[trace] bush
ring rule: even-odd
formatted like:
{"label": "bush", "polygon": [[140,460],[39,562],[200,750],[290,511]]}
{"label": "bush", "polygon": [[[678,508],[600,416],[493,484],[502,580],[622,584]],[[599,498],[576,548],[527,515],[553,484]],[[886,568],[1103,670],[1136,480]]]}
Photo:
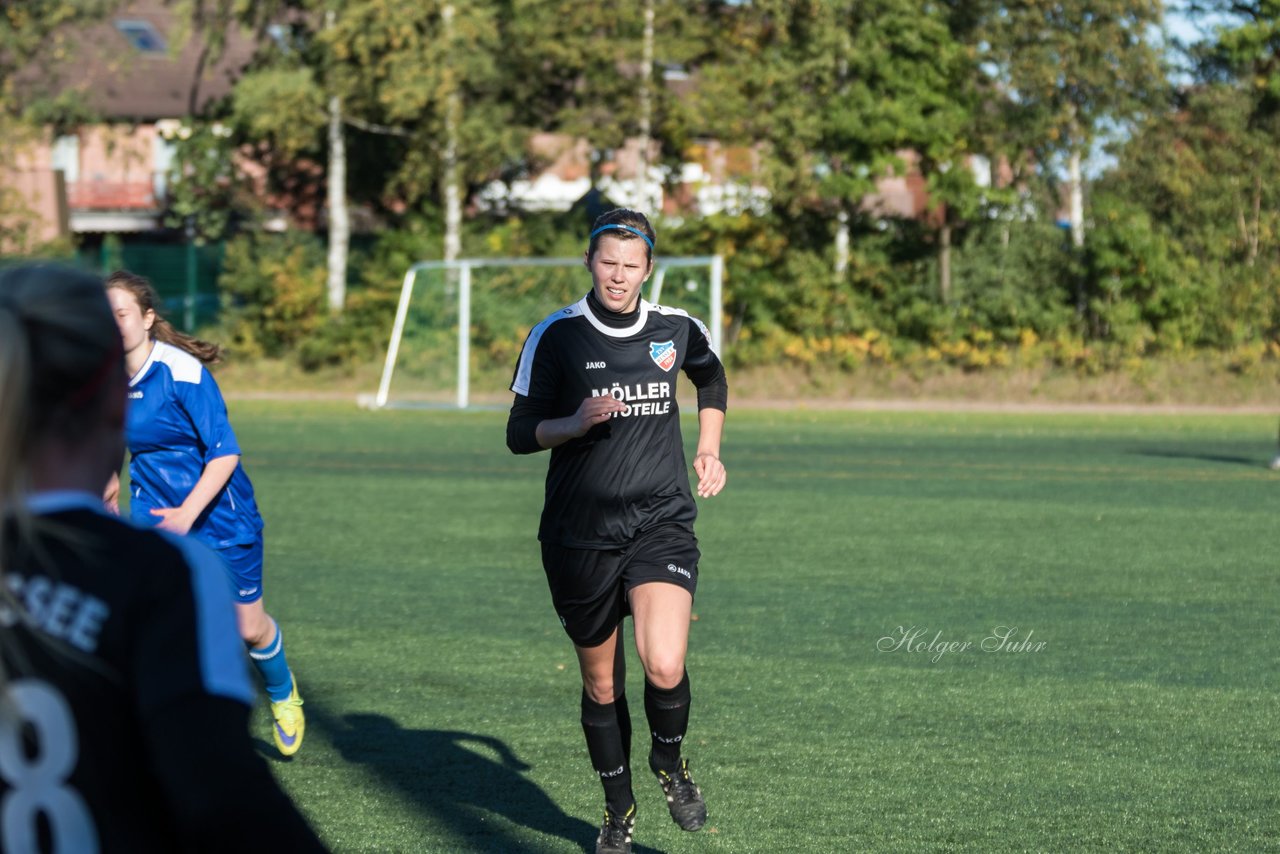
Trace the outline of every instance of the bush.
{"label": "bush", "polygon": [[292,231],[284,234],[244,233],[228,242],[219,286],[224,302],[223,326],[231,348],[249,358],[281,356],[293,351],[312,336],[323,323],[327,314],[326,305],[327,260],[323,244],[312,235]]}

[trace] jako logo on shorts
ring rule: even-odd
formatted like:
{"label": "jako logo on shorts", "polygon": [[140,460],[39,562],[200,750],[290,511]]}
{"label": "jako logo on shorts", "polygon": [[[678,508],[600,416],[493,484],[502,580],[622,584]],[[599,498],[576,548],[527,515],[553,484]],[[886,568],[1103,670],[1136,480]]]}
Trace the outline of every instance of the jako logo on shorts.
{"label": "jako logo on shorts", "polygon": [[691,573],[687,570],[674,564],[668,564],[667,567],[668,571],[672,573],[681,575],[687,578],[691,578]]}

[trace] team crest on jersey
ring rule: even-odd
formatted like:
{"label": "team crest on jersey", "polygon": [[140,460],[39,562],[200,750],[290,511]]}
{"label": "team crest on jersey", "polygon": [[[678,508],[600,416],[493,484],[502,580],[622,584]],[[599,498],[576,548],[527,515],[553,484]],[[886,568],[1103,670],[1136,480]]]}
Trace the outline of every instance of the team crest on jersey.
{"label": "team crest on jersey", "polygon": [[675,364],[677,357],[677,351],[673,341],[665,342],[650,342],[650,355],[654,362],[664,371],[669,371]]}

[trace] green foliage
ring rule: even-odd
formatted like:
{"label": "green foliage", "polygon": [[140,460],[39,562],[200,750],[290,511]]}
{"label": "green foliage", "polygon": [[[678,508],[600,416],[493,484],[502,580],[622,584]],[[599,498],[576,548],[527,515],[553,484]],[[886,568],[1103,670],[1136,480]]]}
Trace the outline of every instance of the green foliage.
{"label": "green foliage", "polygon": [[218,283],[225,300],[224,322],[230,345],[236,352],[250,358],[262,356],[278,357],[296,349],[322,327],[325,319],[326,257],[323,245],[314,237],[296,232],[279,235],[249,232],[242,234],[227,244],[223,273]]}
{"label": "green foliage", "polygon": [[[386,337],[401,279],[411,263],[441,255],[440,191],[454,127],[464,196],[493,179],[528,177],[549,166],[528,150],[532,133],[549,130],[586,141],[594,183],[611,168],[610,155],[647,130],[670,176],[692,158],[721,178],[766,189],[769,212],[664,217],[656,211],[663,253],[724,255],[728,354],[735,364],[786,362],[815,368],[942,362],[976,370],[1040,357],[1094,372],[1151,354],[1214,348],[1242,367],[1273,358],[1280,332],[1280,18],[1275,1],[1192,0],[1193,14],[1215,14],[1220,25],[1192,54],[1187,85],[1172,95],[1154,34],[1164,6],[1155,0],[1004,3],[950,0],[648,1],[616,6],[525,0],[174,0],[183,27],[206,38],[214,61],[232,22],[262,31],[280,22],[217,113],[235,133],[228,138],[201,121],[179,145],[169,224],[193,224],[201,240],[227,236],[249,210],[233,162],[250,155],[266,168],[268,190],[291,189],[296,206],[322,203],[328,110],[341,104],[351,202],[384,230],[351,260],[347,317],[331,319],[323,309],[324,248],[311,237],[232,236],[224,283],[233,342],[251,354],[296,354],[307,367],[352,363],[378,352]],[[564,214],[473,213],[463,233],[465,256],[572,256],[580,254],[593,199]],[[543,272],[499,275],[491,291],[478,291],[473,345],[493,363],[509,361],[533,317],[506,293],[568,301],[582,283]],[[101,14],[108,3],[68,2],[6,5],[7,31],[0,27],[0,83],[46,48],[57,51],[59,26]],[[1077,252],[1054,222],[1062,205],[1060,164],[1111,134],[1115,165],[1088,186],[1090,240]],[[23,116],[64,128],[89,119],[71,93],[43,100],[0,87],[0,139],[33,139]],[[919,219],[901,218],[874,196],[886,175],[901,175],[916,169],[905,195],[929,194]],[[11,241],[27,233],[5,205],[14,196],[0,188],[0,226]],[[654,67],[642,68],[645,9],[654,10]],[[449,282],[441,281],[423,310],[449,316]],[[991,161],[994,186],[980,186],[967,164],[974,155]],[[731,149],[732,169],[693,154],[715,150],[708,140]],[[652,73],[648,120],[643,116],[644,72]]]}
{"label": "green foliage", "polygon": [[276,154],[284,159],[319,150],[321,131],[325,123],[323,94],[316,82],[311,68],[287,67],[263,67],[246,75],[235,88],[233,96],[233,112],[248,139],[269,143]]}
{"label": "green foliage", "polygon": [[1182,249],[1163,226],[1156,225],[1148,211],[1128,200],[1109,196],[1095,197],[1093,230],[1086,251],[1087,274],[1090,282],[1089,321],[1095,338],[1115,342],[1127,353],[1140,356],[1152,345],[1176,352],[1205,342],[1205,321],[1212,316],[1212,293],[1197,290],[1197,283],[1183,279],[1188,265]]}
{"label": "green foliage", "polygon": [[1159,0],[1075,0],[1068,2],[991,3],[986,57],[1006,97],[1001,102],[1006,139],[1011,145],[1003,151],[1017,156],[1033,151],[1042,164],[1069,151],[1086,149],[1106,122],[1122,123],[1159,103],[1167,85],[1161,58],[1151,40],[1151,30],[1163,21],[1163,6]]}
{"label": "green foliage", "polygon": [[250,215],[258,205],[252,186],[240,168],[230,130],[219,124],[186,122],[177,130],[173,139],[174,153],[167,185],[168,208],[165,213],[165,224],[172,228],[189,229],[191,237],[201,243],[226,239],[236,219]]}

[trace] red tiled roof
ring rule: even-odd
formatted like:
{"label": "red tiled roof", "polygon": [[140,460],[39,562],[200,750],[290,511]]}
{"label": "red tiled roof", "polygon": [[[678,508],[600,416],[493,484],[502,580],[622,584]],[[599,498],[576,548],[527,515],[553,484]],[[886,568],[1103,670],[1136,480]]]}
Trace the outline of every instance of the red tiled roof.
{"label": "red tiled roof", "polygon": [[[221,59],[200,69],[201,56],[207,41],[198,33],[178,43],[179,17],[163,0],[136,0],[124,3],[104,20],[68,34],[63,60],[51,62],[48,55],[18,76],[25,90],[50,94],[77,89],[83,92],[90,107],[107,120],[145,121],[187,116],[228,93],[237,77],[252,57],[255,47],[252,36],[236,27],[229,29]],[[164,53],[145,53],[136,49],[117,27],[117,21],[146,21],[169,44]]]}

